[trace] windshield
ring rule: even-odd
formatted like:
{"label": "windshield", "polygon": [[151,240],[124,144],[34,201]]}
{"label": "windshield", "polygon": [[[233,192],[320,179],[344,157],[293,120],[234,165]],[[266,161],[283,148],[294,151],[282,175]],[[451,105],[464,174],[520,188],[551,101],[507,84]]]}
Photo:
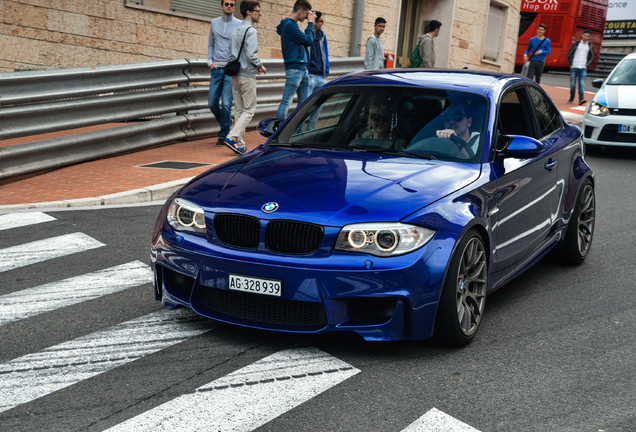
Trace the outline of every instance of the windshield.
{"label": "windshield", "polygon": [[487,111],[487,101],[485,97],[471,93],[422,88],[388,86],[381,88],[364,86],[352,87],[336,87],[324,89],[314,94],[272,138],[267,145],[321,148],[348,151],[361,151],[396,154],[405,156],[475,163],[479,161],[483,146],[484,128]]}
{"label": "windshield", "polygon": [[613,85],[636,85],[636,59],[629,59],[631,60],[626,60],[619,63],[609,79],[607,83]]}

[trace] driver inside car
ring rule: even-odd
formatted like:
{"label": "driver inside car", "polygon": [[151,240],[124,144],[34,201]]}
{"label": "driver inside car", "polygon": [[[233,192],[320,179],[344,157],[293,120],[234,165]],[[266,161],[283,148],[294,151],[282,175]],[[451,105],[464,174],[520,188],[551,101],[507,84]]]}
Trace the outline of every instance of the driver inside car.
{"label": "driver inside car", "polygon": [[471,129],[473,119],[468,104],[462,103],[451,104],[441,115],[444,123],[444,129],[436,130],[436,136],[442,138],[450,139],[454,135],[460,138],[466,145],[460,145],[460,150],[465,157],[471,157],[476,153],[479,142],[479,132],[473,131],[471,133]]}

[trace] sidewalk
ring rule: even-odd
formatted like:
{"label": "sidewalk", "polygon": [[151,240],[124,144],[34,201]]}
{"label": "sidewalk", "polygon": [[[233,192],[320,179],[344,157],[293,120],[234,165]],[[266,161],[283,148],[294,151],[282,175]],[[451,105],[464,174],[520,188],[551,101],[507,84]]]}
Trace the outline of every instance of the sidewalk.
{"label": "sidewalk", "polygon": [[[123,155],[75,165],[6,183],[0,185],[0,213],[27,209],[81,207],[117,204],[128,204],[151,201],[163,201],[175,190],[191,178],[213,167],[237,156],[226,146],[216,147],[216,137],[211,137],[206,139],[182,142]],[[569,96],[569,89],[555,86],[543,85],[543,87],[552,98],[566,119],[574,123],[581,122],[584,108],[566,103]],[[250,131],[244,136],[249,151],[267,140],[255,131]],[[6,140],[2,145],[10,145],[28,141],[29,137],[10,140]],[[143,166],[161,162],[172,162],[160,168]],[[593,97],[594,93],[586,92],[588,102]],[[39,135],[38,139],[52,138],[60,133],[44,137]],[[203,164],[194,168],[187,165]]]}

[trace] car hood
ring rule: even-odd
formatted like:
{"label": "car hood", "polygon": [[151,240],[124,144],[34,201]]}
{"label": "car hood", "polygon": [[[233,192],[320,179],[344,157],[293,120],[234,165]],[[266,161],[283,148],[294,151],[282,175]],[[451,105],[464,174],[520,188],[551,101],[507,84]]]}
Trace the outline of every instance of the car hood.
{"label": "car hood", "polygon": [[[374,221],[397,221],[441,198],[452,193],[476,180],[480,171],[479,165],[475,165],[364,153],[263,147],[255,151],[196,178],[180,191],[179,196],[197,203],[207,211],[216,212],[234,212],[262,218],[291,219],[317,223],[324,225],[341,226],[348,223]],[[261,210],[264,205],[271,202],[278,203],[278,210],[268,215]]]}
{"label": "car hood", "polygon": [[594,99],[597,103],[607,106],[608,108],[631,109],[636,108],[636,86],[632,85],[604,85],[597,93]]}

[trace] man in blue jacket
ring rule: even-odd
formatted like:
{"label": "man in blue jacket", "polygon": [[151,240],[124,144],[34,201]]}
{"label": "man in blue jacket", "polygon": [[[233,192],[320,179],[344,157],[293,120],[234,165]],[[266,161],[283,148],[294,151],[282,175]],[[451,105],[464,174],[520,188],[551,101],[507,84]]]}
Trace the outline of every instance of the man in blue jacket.
{"label": "man in blue jacket", "polygon": [[551,53],[551,44],[550,39],[544,36],[547,27],[543,24],[539,24],[537,31],[537,36],[531,38],[523,57],[524,63],[530,61],[526,77],[533,79],[538,83],[540,83],[541,76],[544,69],[546,56]]}
{"label": "man in blue jacket", "polygon": [[307,47],[308,67],[310,82],[309,94],[313,93],[317,89],[327,83],[326,78],[329,74],[329,59],[327,38],[322,28],[324,24],[324,14],[319,11],[315,11],[314,38],[311,46]]}
{"label": "man in blue jacket", "polygon": [[[315,13],[316,18],[314,26],[314,39],[312,45],[307,48],[308,68],[310,80],[308,95],[310,95],[315,91],[327,83],[326,79],[329,74],[329,58],[327,38],[322,28],[324,24],[324,14],[317,10]],[[314,129],[321,110],[321,106],[311,115],[308,126],[308,130]]]}
{"label": "man in blue jacket", "polygon": [[[314,23],[316,19],[315,15],[311,10],[311,4],[305,0],[297,0],[289,17],[282,20],[277,27],[277,32],[281,37],[281,44],[286,74],[286,80],[282,99],[277,112],[277,118],[286,118],[289,106],[292,101],[294,94],[298,93],[298,103],[304,101],[309,94],[309,87],[310,81],[307,66],[307,56],[305,48],[312,45],[314,38]],[[308,19],[308,26],[304,32],[300,30],[298,23],[303,21]]]}

